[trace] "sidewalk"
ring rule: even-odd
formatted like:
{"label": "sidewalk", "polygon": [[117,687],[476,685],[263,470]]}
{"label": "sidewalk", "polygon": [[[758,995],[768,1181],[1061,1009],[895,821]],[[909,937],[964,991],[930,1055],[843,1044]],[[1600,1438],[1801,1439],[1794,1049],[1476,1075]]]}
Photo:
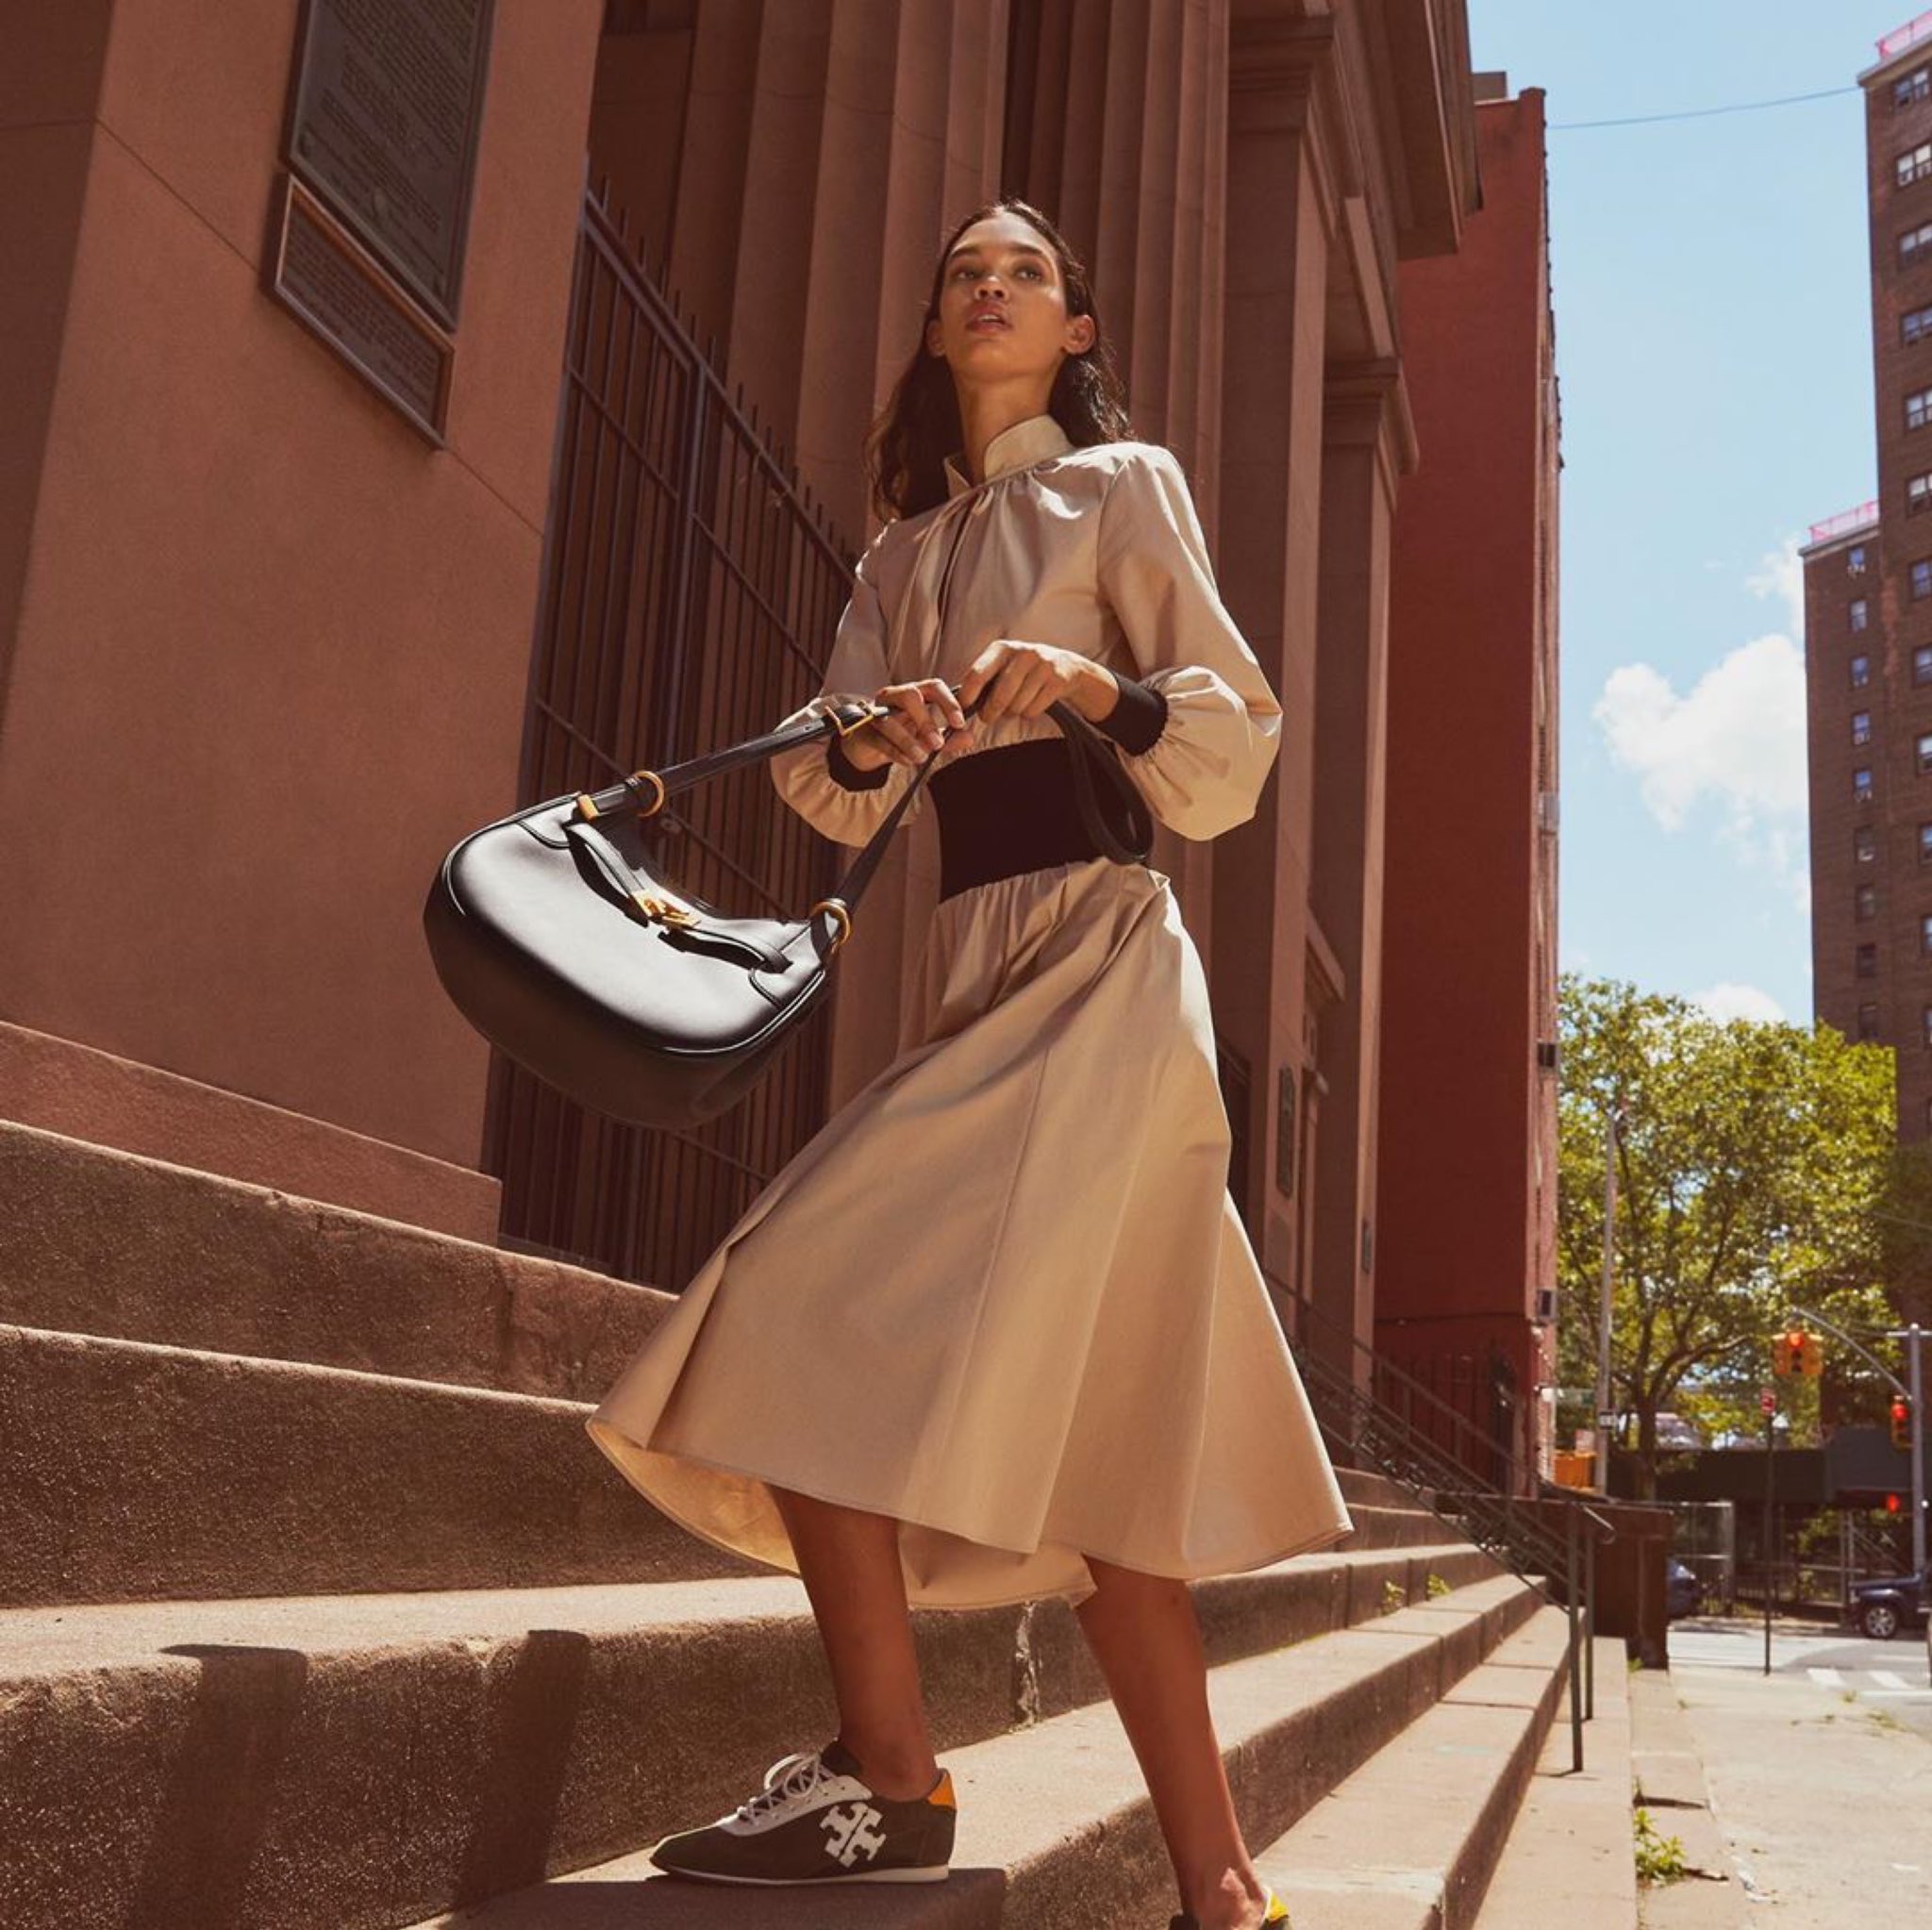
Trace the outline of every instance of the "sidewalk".
{"label": "sidewalk", "polygon": [[1732,1880],[1691,1879],[1643,1892],[1643,1922],[1658,1930],[1721,1930],[1748,1922],[1774,1919],[1779,1930],[1845,1930],[1850,1924],[1921,1922],[1932,1907],[1932,1844],[1924,1821],[1932,1811],[1932,1745],[1882,1710],[1800,1675],[1681,1666],[1670,1674],[1640,1674],[1631,1680],[1634,1767],[1639,1794],[1660,1836],[1681,1838],[1690,1863]]}

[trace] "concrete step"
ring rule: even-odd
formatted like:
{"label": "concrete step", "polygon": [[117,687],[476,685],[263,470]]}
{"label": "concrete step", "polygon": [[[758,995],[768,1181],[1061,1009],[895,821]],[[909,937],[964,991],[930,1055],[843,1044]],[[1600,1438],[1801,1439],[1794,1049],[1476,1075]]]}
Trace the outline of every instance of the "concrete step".
{"label": "concrete step", "polygon": [[[62,1136],[0,1120],[0,1192],[11,1210],[0,1219],[0,1323],[42,1331],[90,1336],[595,1404],[675,1303],[674,1294]],[[1349,1503],[1414,1511],[1426,1501],[1377,1472],[1338,1470]]]}
{"label": "concrete step", "polygon": [[1574,1772],[1567,1688],[1475,1921],[1477,1930],[1545,1930],[1554,1922],[1570,1930],[1638,1930],[1639,1910],[1633,1838],[1631,1725],[1624,1645],[1621,1639],[1597,1638],[1593,1718],[1586,1724],[1585,1768]]}
{"label": "concrete step", "polygon": [[[432,1922],[481,1930],[844,1930],[859,1925],[893,1930],[1124,1930],[1164,1924],[1174,1906],[1171,1873],[1141,1775],[1111,1704],[1101,1702],[943,1754],[960,1797],[960,1819],[952,1873],[943,1885],[763,1892],[664,1878],[650,1869],[644,1850]],[[1474,1668],[1536,1613],[1536,1596],[1512,1577],[1497,1577],[1374,1622],[1210,1668],[1209,1702],[1238,1805],[1252,1840],[1274,1836]],[[712,1810],[698,1805],[669,1826],[679,1828],[746,1793],[746,1765],[741,1765],[733,1797]]]}
{"label": "concrete step", "polygon": [[[1257,1869],[1288,1904],[1296,1922],[1330,1930],[1470,1930],[1561,1698],[1568,1622],[1560,1611],[1546,1607],[1357,1769],[1340,1780],[1288,1830],[1255,1855]],[[1568,1921],[1552,1907],[1539,1923]]]}
{"label": "concrete step", "polygon": [[580,1401],[597,1401],[674,1302],[666,1295],[559,1264],[0,1121],[0,1323]]}
{"label": "concrete step", "polygon": [[[250,1924],[390,1923],[647,1844],[694,1812],[717,1814],[741,1797],[744,1772],[837,1727],[814,1622],[795,1577],[510,1591],[134,1605],[0,1612],[0,1894],[9,1930],[91,1922],[227,1922],[227,1884],[274,1888],[243,1913]],[[1468,1545],[1357,1555],[1321,1554],[1194,1585],[1205,1649],[1215,1666],[1354,1626],[1399,1627],[1382,1609],[1389,1583],[1423,1603],[1431,1572],[1461,1586],[1461,1611],[1507,1620],[1521,1590]],[[1056,1600],[1013,1609],[915,1613],[914,1624],[935,1735],[947,1751],[1097,1702],[1106,1690],[1070,1609]],[[729,1747],[697,1747],[695,1741],[728,1722]]]}
{"label": "concrete step", "polygon": [[[194,1597],[536,1586],[766,1572],[691,1536],[630,1489],[582,1432],[588,1406],[341,1370],[83,1336],[0,1326],[0,1606]],[[1428,1514],[1365,1504],[1352,1549],[1421,1546],[1456,1539]]]}

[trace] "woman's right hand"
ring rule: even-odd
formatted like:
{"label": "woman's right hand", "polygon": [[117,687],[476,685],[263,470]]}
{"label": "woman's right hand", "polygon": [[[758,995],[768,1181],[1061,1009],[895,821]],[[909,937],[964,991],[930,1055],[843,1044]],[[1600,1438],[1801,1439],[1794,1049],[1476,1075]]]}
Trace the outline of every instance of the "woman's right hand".
{"label": "woman's right hand", "polygon": [[950,683],[933,676],[909,683],[884,686],[872,701],[891,707],[891,714],[873,720],[844,739],[843,748],[848,760],[858,770],[873,770],[890,762],[917,768],[949,740],[946,732],[970,734],[972,727]]}

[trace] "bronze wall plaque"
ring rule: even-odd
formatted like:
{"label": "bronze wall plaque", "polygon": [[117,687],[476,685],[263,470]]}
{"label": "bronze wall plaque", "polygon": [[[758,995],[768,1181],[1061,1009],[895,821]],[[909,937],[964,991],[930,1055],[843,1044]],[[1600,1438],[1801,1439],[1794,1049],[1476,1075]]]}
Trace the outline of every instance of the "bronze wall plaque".
{"label": "bronze wall plaque", "polygon": [[491,33],[492,0],[306,0],[298,36],[287,149],[288,165],[446,329],[456,324]]}
{"label": "bronze wall plaque", "polygon": [[452,345],[399,294],[385,269],[369,258],[302,186],[287,175],[271,239],[269,283],[271,292],[329,344],[432,440],[442,443]]}

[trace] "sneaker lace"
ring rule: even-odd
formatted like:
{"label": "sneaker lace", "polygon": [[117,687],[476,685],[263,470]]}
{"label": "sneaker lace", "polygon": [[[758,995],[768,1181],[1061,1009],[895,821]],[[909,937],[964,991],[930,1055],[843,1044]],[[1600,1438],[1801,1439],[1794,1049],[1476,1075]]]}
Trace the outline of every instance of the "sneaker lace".
{"label": "sneaker lace", "polygon": [[787,1755],[770,1767],[765,1774],[763,1791],[739,1805],[737,1814],[746,1821],[755,1821],[759,1815],[808,1795],[821,1781],[833,1781],[833,1773],[825,1769],[817,1752],[802,1752]]}

